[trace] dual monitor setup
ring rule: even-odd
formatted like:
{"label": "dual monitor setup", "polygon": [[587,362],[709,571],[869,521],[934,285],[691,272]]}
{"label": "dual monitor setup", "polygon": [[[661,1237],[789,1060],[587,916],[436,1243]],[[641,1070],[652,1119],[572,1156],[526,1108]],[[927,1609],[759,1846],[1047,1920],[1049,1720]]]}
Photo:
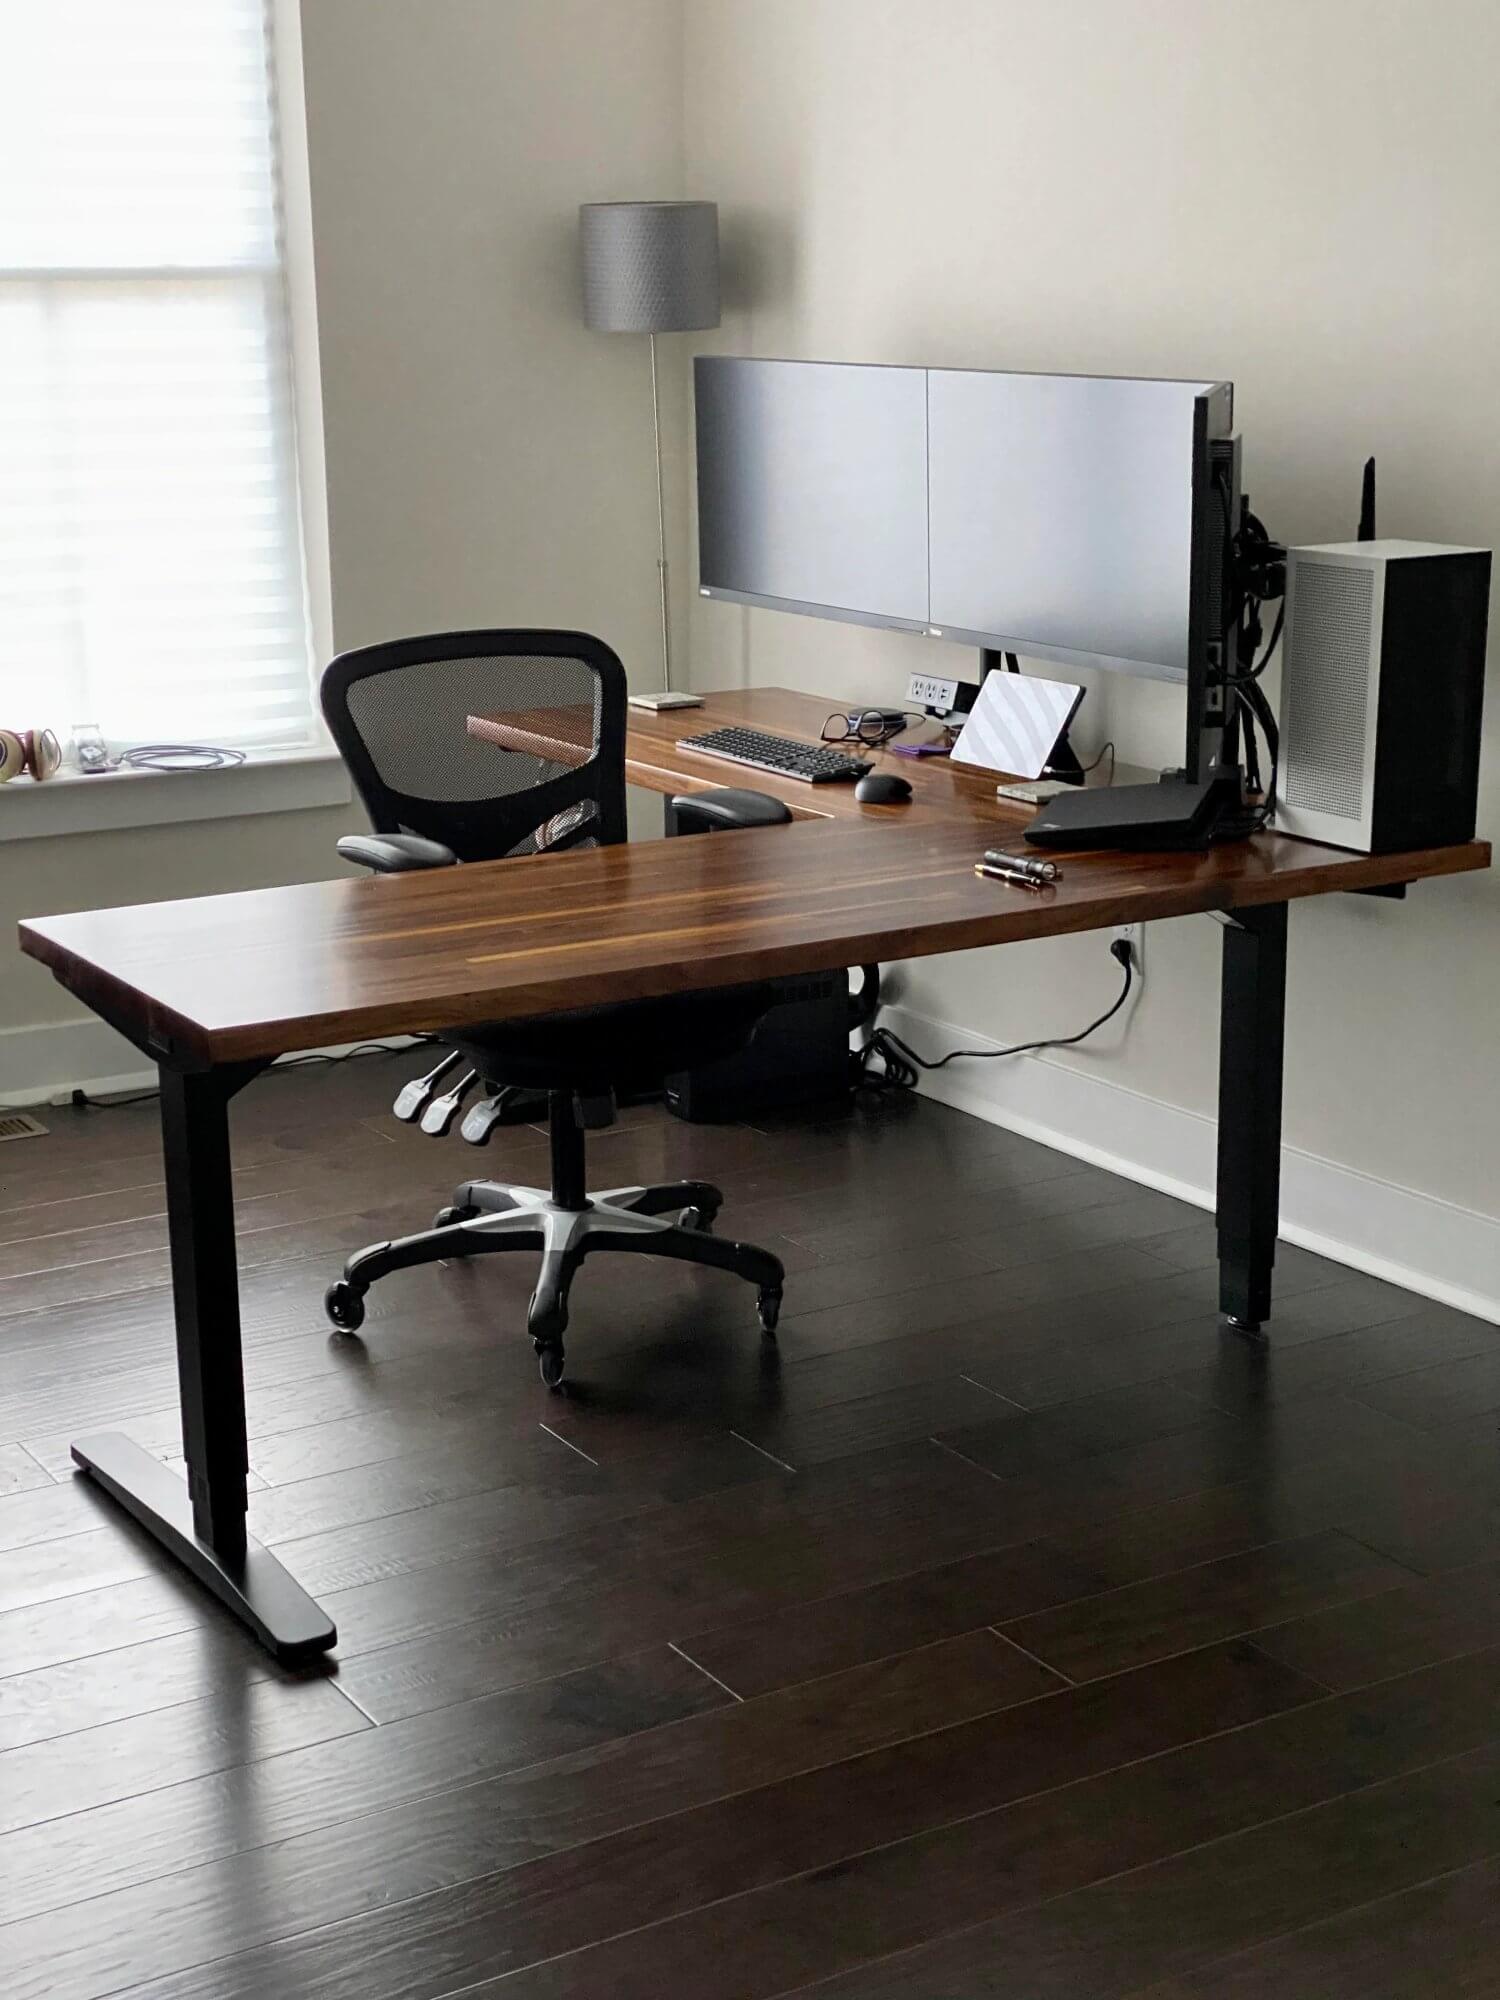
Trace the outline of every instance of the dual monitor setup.
{"label": "dual monitor setup", "polygon": [[[1367,850],[1470,838],[1474,833],[1489,552],[1377,540],[1288,551],[1273,544],[1243,499],[1231,384],[1157,380],[701,356],[695,362],[700,592],[705,597],[902,631],[979,648],[986,659],[1015,656],[1178,683],[1186,694],[1182,766],[1155,785],[1082,788],[1048,802],[1027,834],[1059,845],[1192,846],[1256,830],[1275,808],[1279,828]],[[1258,682],[1278,634],[1284,634],[1281,729]],[[1260,610],[1285,596],[1265,652]],[[1369,492],[1362,536],[1374,536]]]}

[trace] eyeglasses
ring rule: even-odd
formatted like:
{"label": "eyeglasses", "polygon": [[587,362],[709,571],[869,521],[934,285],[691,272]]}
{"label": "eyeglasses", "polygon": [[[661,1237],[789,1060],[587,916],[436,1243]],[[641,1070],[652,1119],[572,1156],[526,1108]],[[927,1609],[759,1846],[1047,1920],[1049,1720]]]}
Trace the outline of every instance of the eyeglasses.
{"label": "eyeglasses", "polygon": [[822,741],[831,743],[857,740],[867,747],[878,747],[890,741],[905,730],[907,723],[904,716],[893,720],[890,710],[869,709],[858,713],[834,713],[827,718],[822,731]]}

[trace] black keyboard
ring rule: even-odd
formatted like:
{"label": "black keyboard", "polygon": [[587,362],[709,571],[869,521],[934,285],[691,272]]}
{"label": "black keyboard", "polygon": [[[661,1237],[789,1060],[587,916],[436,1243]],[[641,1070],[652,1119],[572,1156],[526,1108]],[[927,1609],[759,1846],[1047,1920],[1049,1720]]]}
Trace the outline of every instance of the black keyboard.
{"label": "black keyboard", "polygon": [[871,768],[869,763],[829,748],[742,727],[721,727],[694,737],[678,739],[677,748],[813,784],[856,780]]}

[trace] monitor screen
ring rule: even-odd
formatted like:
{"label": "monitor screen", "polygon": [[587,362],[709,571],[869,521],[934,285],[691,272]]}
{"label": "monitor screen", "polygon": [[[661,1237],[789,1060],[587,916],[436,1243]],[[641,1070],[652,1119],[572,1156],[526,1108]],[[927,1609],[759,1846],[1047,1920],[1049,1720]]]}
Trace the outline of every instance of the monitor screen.
{"label": "monitor screen", "polygon": [[933,370],[929,382],[931,572],[930,623],[945,633],[1045,658],[1091,659],[1185,680],[1188,670],[1194,504],[1195,404],[1213,385],[1203,383]]}
{"label": "monitor screen", "polygon": [[776,603],[786,608],[922,629],[928,623],[926,372],[922,369],[699,357],[695,372],[697,432],[700,587],[707,592]]}
{"label": "monitor screen", "polygon": [[1233,391],[1220,383],[698,357],[696,368],[700,585],[704,593],[858,622],[927,631],[938,637],[1073,664],[1112,667],[1176,682],[1188,679],[1193,630],[1206,632],[1210,487],[1207,445],[1228,435]]}

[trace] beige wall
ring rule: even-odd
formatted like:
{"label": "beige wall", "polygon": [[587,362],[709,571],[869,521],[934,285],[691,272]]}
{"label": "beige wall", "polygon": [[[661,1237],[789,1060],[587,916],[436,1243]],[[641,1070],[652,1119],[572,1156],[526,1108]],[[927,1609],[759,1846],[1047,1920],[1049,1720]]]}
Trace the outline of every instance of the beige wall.
{"label": "beige wall", "polygon": [[19,1092],[48,1083],[63,1089],[92,1076],[114,1076],[142,1069],[143,1061],[103,1037],[92,1037],[86,1047],[110,1050],[84,1072],[77,1071],[79,1043],[49,1033],[57,1024],[86,1018],[83,1011],[43,968],[21,955],[14,942],[17,922],[26,917],[315,879],[338,870],[334,841],[359,821],[357,807],[342,807],[7,842],[0,849],[0,1092]]}
{"label": "beige wall", "polygon": [[[585,333],[577,309],[576,204],[585,199],[674,194],[681,181],[681,0],[379,0],[304,0],[302,37],[327,467],[334,636],[341,647],[403,632],[489,622],[577,625],[605,635],[648,686],[656,669],[655,527],[646,344]],[[80,1009],[10,943],[20,916],[309,879],[338,871],[332,842],[359,817],[353,807],[11,844],[0,867],[0,1079],[75,1081],[79,1042],[47,1033]]]}
{"label": "beige wall", "polygon": [[[1379,453],[1386,533],[1491,545],[1500,537],[1500,460],[1495,427],[1500,281],[1493,208],[1500,153],[1492,111],[1500,22],[1493,0],[781,0],[691,0],[686,19],[687,186],[733,216],[756,292],[716,337],[726,351],[859,360],[1232,377],[1246,446],[1246,487],[1274,532],[1293,542],[1352,534],[1362,456]],[[1481,1212],[1500,1216],[1500,1069],[1495,1030],[1500,982],[1500,883],[1490,877],[1421,888],[1402,906],[1344,897],[1293,914],[1286,1137],[1307,1151]],[[1127,1028],[1064,1060],[1170,1104],[1212,1110],[1218,932],[1196,920],[1153,927],[1147,941],[1147,989]],[[900,697],[907,671],[949,655],[917,639],[695,603],[692,645],[701,682],[785,682],[862,697]],[[1100,941],[1080,939],[908,966],[900,982],[909,1005],[1007,1040],[1080,1026],[1114,989]],[[1095,681],[1085,709],[1084,742],[1115,735],[1125,756],[1168,762],[1180,742],[1181,695],[1146,683]],[[1500,830],[1500,690],[1491,677],[1482,829]]]}
{"label": "beige wall", "polygon": [[656,544],[647,350],[643,339],[594,335],[581,326],[575,215],[580,201],[675,193],[681,177],[681,0],[382,0],[304,0],[303,34],[336,630],[342,646],[406,631],[485,623],[579,625],[609,640],[647,686],[655,667]]}

